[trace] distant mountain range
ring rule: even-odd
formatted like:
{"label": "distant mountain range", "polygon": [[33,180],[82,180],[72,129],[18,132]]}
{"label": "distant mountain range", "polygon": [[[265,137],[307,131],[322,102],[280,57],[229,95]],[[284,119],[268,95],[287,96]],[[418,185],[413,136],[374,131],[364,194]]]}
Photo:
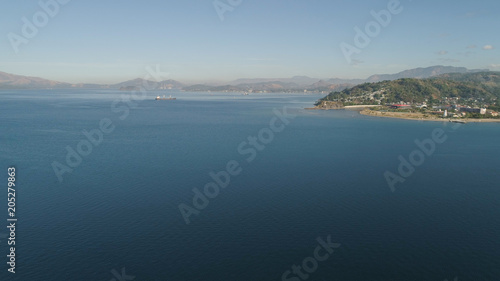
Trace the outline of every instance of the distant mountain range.
{"label": "distant mountain range", "polygon": [[487,69],[478,69],[470,70],[464,67],[440,66],[431,66],[433,67],[410,69],[412,70],[407,70],[394,74],[373,75],[368,78],[366,82],[378,82],[388,80],[395,80],[403,78],[410,78],[423,79],[441,75],[449,73],[468,73],[483,72],[490,71]]}
{"label": "distant mountain range", "polygon": [[233,81],[228,84],[230,85],[251,84],[256,84],[269,83],[278,82],[295,84],[299,86],[306,86],[310,85],[319,81],[320,79],[308,77],[306,76],[295,76],[291,78],[271,79],[267,78],[267,79],[263,78],[249,79],[238,79]]}
{"label": "distant mountain range", "polygon": [[3,89],[26,88],[50,88],[67,87],[71,85],[67,83],[63,83],[55,81],[48,80],[36,77],[23,76],[11,74],[3,72],[0,72],[0,88]]}
{"label": "distant mountain range", "polygon": [[379,74],[373,75],[365,79],[342,79],[338,78],[326,79],[321,79],[304,76],[297,76],[290,78],[279,78],[271,79],[267,78],[257,79],[238,79],[230,82],[225,85],[214,86],[205,84],[187,85],[174,80],[165,80],[158,83],[141,79],[136,79],[114,84],[74,84],[55,81],[34,77],[23,76],[0,72],[0,89],[41,89],[60,88],[117,89],[126,91],[130,90],[139,89],[146,81],[148,85],[154,85],[153,90],[166,89],[180,89],[186,91],[236,91],[259,92],[285,92],[300,91],[325,92],[340,91],[363,83],[410,78],[422,79],[450,73],[470,73],[490,71],[486,69],[470,70],[463,67],[441,66],[431,66],[433,67],[410,69],[394,74]]}
{"label": "distant mountain range", "polygon": [[440,66],[431,66],[433,67],[410,69],[394,74],[381,74],[373,75],[365,79],[341,79],[337,78],[329,79],[321,79],[304,76],[297,76],[290,78],[260,79],[239,79],[222,86],[213,86],[201,84],[184,87],[183,89],[187,91],[263,91],[272,92],[295,91],[327,92],[340,91],[363,83],[378,82],[386,80],[396,80],[402,78],[407,78],[424,79],[450,73],[473,73],[489,71],[488,69],[482,69],[470,70],[464,67]]}
{"label": "distant mountain range", "polygon": [[154,90],[161,89],[181,89],[184,85],[176,80],[165,80],[158,83],[149,80],[139,79],[130,80],[115,84],[92,84],[84,83],[74,84],[49,80],[41,78],[35,77],[24,76],[0,72],[0,89],[67,89],[71,88],[104,89],[114,89],[129,90],[138,89],[144,85],[152,85]]}

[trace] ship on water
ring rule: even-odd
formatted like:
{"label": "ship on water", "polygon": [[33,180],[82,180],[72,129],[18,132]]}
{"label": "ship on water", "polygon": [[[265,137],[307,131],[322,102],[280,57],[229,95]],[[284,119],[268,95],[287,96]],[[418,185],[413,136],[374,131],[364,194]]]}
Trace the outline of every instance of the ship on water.
{"label": "ship on water", "polygon": [[174,98],[170,95],[167,99],[164,94],[163,97],[160,97],[159,95],[154,99],[157,100],[176,100],[176,98]]}

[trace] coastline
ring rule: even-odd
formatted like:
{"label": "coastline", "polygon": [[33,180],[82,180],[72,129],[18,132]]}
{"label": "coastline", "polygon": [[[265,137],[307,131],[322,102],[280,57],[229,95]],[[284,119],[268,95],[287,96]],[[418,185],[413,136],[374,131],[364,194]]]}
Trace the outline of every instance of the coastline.
{"label": "coastline", "polygon": [[423,117],[423,115],[418,113],[410,113],[388,112],[384,112],[374,111],[369,109],[365,109],[360,111],[361,115],[377,117],[388,118],[401,119],[419,121],[445,122],[452,122],[452,120],[461,121],[469,123],[500,123],[500,119],[465,119],[459,118],[453,119],[433,118]]}

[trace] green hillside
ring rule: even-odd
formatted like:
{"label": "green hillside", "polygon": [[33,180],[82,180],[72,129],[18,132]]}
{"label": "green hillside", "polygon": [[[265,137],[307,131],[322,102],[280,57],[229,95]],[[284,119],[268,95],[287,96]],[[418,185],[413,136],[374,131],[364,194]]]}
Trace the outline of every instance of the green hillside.
{"label": "green hillside", "polygon": [[345,105],[360,104],[381,104],[405,102],[408,103],[419,103],[426,102],[429,104],[440,104],[447,101],[447,99],[454,98],[463,101],[476,101],[487,105],[498,106],[497,99],[500,98],[500,72],[480,72],[463,74],[459,73],[445,74],[433,78],[421,79],[414,79],[406,78],[390,81],[385,81],[374,83],[366,83],[341,91],[331,93],[319,101],[318,104],[324,101],[332,101],[341,102]]}

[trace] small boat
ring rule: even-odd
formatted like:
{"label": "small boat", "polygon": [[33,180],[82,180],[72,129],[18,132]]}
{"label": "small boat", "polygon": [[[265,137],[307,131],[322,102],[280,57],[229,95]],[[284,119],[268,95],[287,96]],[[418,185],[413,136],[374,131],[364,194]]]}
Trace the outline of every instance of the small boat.
{"label": "small boat", "polygon": [[467,122],[466,121],[458,120],[450,120],[450,122],[463,124],[467,124]]}
{"label": "small boat", "polygon": [[164,94],[163,98],[162,96],[161,98],[159,95],[154,99],[157,100],[176,100],[176,98],[172,98],[171,94],[167,99]]}

